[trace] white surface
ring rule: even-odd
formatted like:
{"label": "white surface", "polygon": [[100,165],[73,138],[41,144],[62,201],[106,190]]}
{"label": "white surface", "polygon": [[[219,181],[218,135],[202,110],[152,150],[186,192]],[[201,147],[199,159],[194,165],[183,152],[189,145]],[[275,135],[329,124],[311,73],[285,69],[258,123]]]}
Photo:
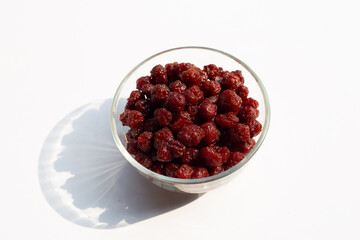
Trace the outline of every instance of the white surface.
{"label": "white surface", "polygon": [[[358,1],[101,1],[0,1],[0,91],[2,116],[0,133],[2,166],[0,170],[0,226],[0,239],[88,239],[189,239],[201,238],[274,239],[360,239],[360,205],[360,163],[358,146],[360,107],[359,59],[360,21]],[[143,181],[126,163],[115,168],[101,168],[103,160],[110,166],[118,156],[109,133],[107,108],[119,82],[132,67],[144,58],[162,50],[185,45],[198,45],[212,47],[231,53],[247,63],[260,77],[267,88],[272,108],[272,120],[268,136],[260,150],[232,183],[196,198],[164,192]],[[63,175],[48,183],[53,170]],[[62,189],[64,198],[59,198],[54,189]]]}

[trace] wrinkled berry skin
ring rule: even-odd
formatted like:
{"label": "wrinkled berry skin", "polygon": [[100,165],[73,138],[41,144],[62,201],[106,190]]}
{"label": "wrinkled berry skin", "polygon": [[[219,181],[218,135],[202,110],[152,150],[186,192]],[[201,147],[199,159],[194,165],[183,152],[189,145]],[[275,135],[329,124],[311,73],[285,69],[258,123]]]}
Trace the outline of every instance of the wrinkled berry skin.
{"label": "wrinkled berry skin", "polygon": [[219,110],[220,108],[221,112],[238,112],[242,103],[242,101],[241,97],[237,95],[235,91],[231,90],[227,89],[229,90],[226,90],[220,94],[218,102]]}
{"label": "wrinkled berry skin", "polygon": [[168,97],[165,104],[165,107],[169,110],[173,112],[179,112],[184,110],[186,104],[186,100],[184,96],[181,94],[177,92],[171,92]]}
{"label": "wrinkled berry skin", "polygon": [[200,127],[204,130],[205,136],[202,141],[202,144],[206,146],[207,145],[211,145],[209,144],[214,143],[218,141],[220,136],[220,132],[217,128],[215,124],[211,121],[210,121],[201,125]]}
{"label": "wrinkled berry skin", "polygon": [[259,115],[259,102],[249,96],[249,89],[244,85],[245,80],[240,70],[231,71],[225,70],[213,64],[206,65],[201,69],[193,64],[173,62],[165,65],[157,65],[152,68],[149,75],[140,77],[136,81],[136,90],[132,91],[127,99],[124,112],[119,115],[119,119],[124,126],[131,127],[125,135],[127,143],[126,149],[138,163],[156,173],[170,177],[185,179],[200,179],[219,174],[235,166],[244,159],[249,152],[253,149],[256,143],[254,139],[262,132],[262,125],[257,119]]}
{"label": "wrinkled berry skin", "polygon": [[205,132],[204,131],[200,126],[193,124],[189,125],[187,125],[182,128],[177,134],[177,138],[186,146],[190,147],[193,146],[197,146],[200,142],[205,136]]}
{"label": "wrinkled berry skin", "polygon": [[163,104],[166,100],[170,93],[170,90],[167,85],[163,84],[158,84],[154,86],[151,91],[151,101],[155,106],[159,106]]}
{"label": "wrinkled berry skin", "polygon": [[151,71],[151,79],[152,83],[157,84],[163,84],[167,83],[167,73],[165,68],[161,65],[156,65]]}
{"label": "wrinkled berry skin", "polygon": [[166,109],[164,108],[159,108],[154,111],[154,118],[159,126],[164,127],[168,125],[172,120],[172,113]]}
{"label": "wrinkled berry skin", "polygon": [[217,112],[217,105],[213,103],[201,103],[199,109],[199,116],[203,121],[207,121],[212,119],[216,116]]}
{"label": "wrinkled berry skin", "polygon": [[222,157],[220,153],[218,152],[213,148],[209,146],[207,147],[205,147],[200,150],[200,154],[204,165],[210,168],[214,168],[220,166],[222,163]]}
{"label": "wrinkled berry skin", "polygon": [[144,118],[141,112],[140,112],[136,110],[130,110],[126,109],[124,113],[120,115],[120,120],[123,124],[124,126],[128,126],[131,128],[139,128],[144,122]]}
{"label": "wrinkled berry skin", "polygon": [[140,149],[144,152],[148,152],[152,149],[153,141],[153,133],[148,131],[144,131],[146,132],[141,133],[138,138],[138,145]]}

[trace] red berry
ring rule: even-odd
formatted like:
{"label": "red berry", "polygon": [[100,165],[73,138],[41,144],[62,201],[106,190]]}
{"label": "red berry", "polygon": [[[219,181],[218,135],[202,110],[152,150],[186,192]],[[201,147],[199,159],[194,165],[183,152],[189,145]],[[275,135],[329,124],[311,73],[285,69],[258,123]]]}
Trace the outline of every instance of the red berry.
{"label": "red berry", "polygon": [[176,132],[180,131],[183,127],[183,126],[187,125],[192,124],[191,117],[189,113],[184,111],[182,111],[177,114],[176,119],[170,126],[173,131]]}
{"label": "red berry", "polygon": [[241,107],[238,113],[239,121],[244,123],[245,122],[249,121],[253,119],[256,119],[259,115],[259,110],[250,106],[245,106]]}
{"label": "red berry", "polygon": [[237,143],[242,141],[246,141],[250,139],[250,130],[249,126],[244,124],[239,123],[235,125],[235,127],[229,129],[228,131],[228,135],[229,139],[231,142],[235,142]]}
{"label": "red berry", "polygon": [[127,141],[127,145],[126,147],[127,151],[131,154],[135,154],[139,152],[140,151],[138,147],[138,141],[135,139],[131,140],[129,140]]}
{"label": "red berry", "polygon": [[156,65],[151,71],[151,79],[152,83],[157,84],[163,84],[167,83],[167,73],[165,69],[162,65]]}
{"label": "red berry", "polygon": [[163,163],[159,162],[153,162],[150,168],[150,170],[156,173],[163,175],[165,175],[165,168]]}
{"label": "red berry", "polygon": [[198,149],[194,148],[186,148],[186,149],[181,159],[182,162],[186,164],[193,165],[195,165],[199,163],[200,157],[200,153]]}
{"label": "red berry", "polygon": [[216,142],[219,140],[220,133],[215,124],[211,121],[210,121],[201,125],[201,127],[204,131],[205,132],[205,136],[202,141],[202,144],[206,146]]}
{"label": "red berry", "polygon": [[188,86],[196,85],[200,86],[202,82],[203,76],[200,69],[194,67],[182,72],[181,78],[182,79],[180,80]]}
{"label": "red berry", "polygon": [[130,110],[126,109],[124,113],[120,114],[120,121],[122,122],[124,126],[128,126],[131,128],[139,128],[144,122],[144,118],[141,112],[140,112],[136,110]]}
{"label": "red berry", "polygon": [[240,152],[231,152],[230,157],[227,163],[226,164],[226,168],[228,169],[234,166],[240,162],[241,160],[245,158],[245,154],[244,154]]}
{"label": "red berry", "polygon": [[247,120],[246,125],[248,125],[250,128],[250,137],[252,138],[256,136],[261,132],[262,128],[262,127],[261,123],[254,119],[252,119],[248,121]]}
{"label": "red berry", "polygon": [[142,76],[144,77],[139,77],[141,78],[137,79],[136,84],[136,88],[139,90],[141,90],[142,86],[146,84],[149,84],[150,82],[150,77],[148,76]]}
{"label": "red berry", "polygon": [[205,136],[205,133],[203,129],[197,125],[193,124],[189,125],[185,125],[177,134],[177,138],[186,146],[197,146],[200,142]]}
{"label": "red berry", "polygon": [[225,90],[225,91],[221,93],[219,97],[218,104],[219,107],[222,112],[238,112],[242,102],[241,98],[232,90]]}
{"label": "red berry", "polygon": [[199,107],[199,114],[200,118],[204,121],[207,121],[212,119],[216,116],[217,112],[217,105],[216,105],[213,103],[201,103]]}
{"label": "red berry", "polygon": [[166,127],[162,129],[156,132],[155,131],[154,138],[154,146],[156,149],[160,149],[166,147],[168,143],[174,140],[173,134],[171,130],[168,128]]}
{"label": "red berry", "polygon": [[140,91],[136,90],[135,90],[131,92],[129,97],[128,97],[126,106],[124,107],[127,109],[133,109],[135,108],[135,104],[138,100],[143,99],[143,95]]}
{"label": "red berry", "polygon": [[151,150],[153,143],[153,133],[148,131],[144,131],[146,132],[141,133],[139,137],[138,138],[138,145],[140,149],[144,152],[149,152]]}
{"label": "red berry", "polygon": [[164,147],[162,148],[161,148],[157,150],[157,154],[156,159],[161,162],[170,162],[172,160],[170,150],[168,148]]}
{"label": "red berry", "polygon": [[227,89],[236,90],[240,85],[240,78],[236,75],[231,73],[224,76],[222,83],[222,87],[223,89]]}
{"label": "red berry", "polygon": [[165,104],[166,108],[173,112],[179,112],[184,110],[186,103],[185,97],[181,94],[177,92],[171,92],[168,97]]}
{"label": "red berry", "polygon": [[185,179],[190,179],[194,171],[192,167],[186,164],[182,164],[176,171],[176,175],[178,178]]}
{"label": "red berry", "polygon": [[170,89],[164,84],[158,84],[154,86],[151,91],[151,100],[154,105],[162,105],[166,100],[170,93]]}
{"label": "red berry", "polygon": [[159,126],[164,127],[168,125],[172,120],[172,113],[166,109],[164,108],[158,108],[160,109],[156,109],[154,113],[154,118]]}
{"label": "red berry", "polygon": [[174,163],[170,163],[166,165],[165,171],[167,176],[176,178],[178,177],[176,172],[177,170],[180,166],[179,164]]}
{"label": "red berry", "polygon": [[222,166],[218,166],[214,168],[211,168],[209,172],[210,176],[212,176],[218,174],[222,172],[224,172],[224,168]]}
{"label": "red berry", "polygon": [[199,86],[195,85],[194,85],[184,91],[184,95],[186,99],[187,104],[192,105],[196,105],[199,101],[203,99],[204,95]]}
{"label": "red berry", "polygon": [[203,91],[205,96],[211,96],[218,95],[221,91],[221,86],[218,82],[214,81],[207,81],[203,83],[202,87],[202,91]]}
{"label": "red berry", "polygon": [[231,128],[235,126],[239,121],[239,118],[232,112],[227,112],[229,113],[222,114],[218,114],[215,119],[216,124],[220,127],[223,128]]}
{"label": "red berry", "polygon": [[193,179],[197,179],[207,177],[209,176],[209,173],[207,169],[203,167],[198,167],[194,168],[194,169],[193,173],[191,177]]}
{"label": "red berry", "polygon": [[249,91],[247,87],[243,85],[241,85],[236,91],[236,92],[243,100],[246,99],[249,93]]}
{"label": "red berry", "polygon": [[169,82],[179,79],[181,72],[179,65],[177,62],[173,62],[175,63],[170,63],[165,65],[165,69],[167,74],[167,78]]}
{"label": "red berry", "polygon": [[245,100],[244,98],[242,105],[245,106],[250,106],[254,108],[258,108],[259,106],[259,102],[256,100],[252,98],[246,98]]}
{"label": "red berry", "polygon": [[186,85],[181,82],[180,80],[176,80],[176,81],[170,83],[169,86],[170,90],[174,92],[177,92],[181,94],[186,90]]}
{"label": "red berry", "polygon": [[183,155],[185,151],[185,147],[181,142],[173,140],[174,141],[169,142],[167,147],[168,147],[173,158],[181,158]]}
{"label": "red berry", "polygon": [[214,80],[215,78],[216,77],[220,75],[220,73],[224,70],[220,67],[219,69],[215,64],[210,64],[205,66],[204,67],[204,72],[206,72],[209,78],[209,79]]}
{"label": "red berry", "polygon": [[244,141],[237,144],[231,147],[231,151],[236,152],[238,151],[243,153],[246,154],[247,154],[252,150],[256,143],[254,139],[249,139],[251,140]]}
{"label": "red berry", "polygon": [[144,153],[142,152],[137,152],[135,155],[135,160],[145,167],[148,168],[150,168],[152,164],[152,161],[150,157]]}
{"label": "red berry", "polygon": [[220,153],[210,146],[206,147],[205,147],[200,150],[200,154],[204,165],[210,168],[213,168],[221,165],[222,163],[222,157]]}
{"label": "red berry", "polygon": [[232,71],[231,74],[233,74],[237,76],[238,78],[239,76],[240,81],[240,85],[243,85],[244,83],[244,78],[241,71],[239,70],[234,70],[236,71]]}

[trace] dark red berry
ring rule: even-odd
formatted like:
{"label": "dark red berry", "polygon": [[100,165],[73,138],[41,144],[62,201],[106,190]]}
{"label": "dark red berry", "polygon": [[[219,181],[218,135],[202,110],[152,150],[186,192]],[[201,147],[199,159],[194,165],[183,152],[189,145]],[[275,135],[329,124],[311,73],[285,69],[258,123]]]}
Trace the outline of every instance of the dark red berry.
{"label": "dark red berry", "polygon": [[200,118],[204,121],[207,121],[212,119],[216,116],[217,112],[217,105],[216,105],[213,103],[201,103],[199,107],[199,114]]}
{"label": "dark red berry", "polygon": [[143,99],[143,95],[140,91],[136,90],[135,90],[131,92],[129,98],[127,99],[127,103],[125,107],[127,109],[135,109],[135,104],[138,100]]}
{"label": "dark red berry", "polygon": [[220,73],[224,70],[220,67],[219,69],[215,64],[210,64],[205,66],[204,66],[203,70],[205,71],[203,72],[206,72],[209,78],[209,79],[214,80],[215,78],[216,77],[220,75]]}
{"label": "dark red berry", "polygon": [[231,152],[230,157],[227,163],[226,164],[226,168],[228,169],[234,166],[240,162],[241,160],[245,158],[245,154],[244,154],[240,152]]}
{"label": "dark red berry", "polygon": [[193,173],[191,177],[193,179],[197,179],[207,177],[209,176],[209,173],[207,169],[203,167],[195,167]]}
{"label": "dark red berry", "polygon": [[156,65],[151,71],[151,79],[152,83],[157,84],[163,84],[167,83],[167,73],[165,69],[162,65]]}
{"label": "dark red berry", "polygon": [[227,162],[230,156],[230,150],[225,146],[222,147],[218,146],[213,146],[213,147],[217,152],[221,154],[222,158],[222,163],[223,163]]}
{"label": "dark red berry", "polygon": [[176,172],[177,170],[180,166],[180,164],[172,163],[168,163],[166,166],[165,171],[167,176],[176,178],[178,177]]}
{"label": "dark red berry", "polygon": [[202,82],[203,78],[203,76],[200,69],[194,67],[182,72],[181,79],[181,81],[187,85],[188,86],[196,85],[200,86]]}
{"label": "dark red berry", "polygon": [[170,142],[169,142],[167,146],[170,151],[171,154],[173,158],[180,158],[184,155],[185,149],[185,147],[181,142],[174,140]]}
{"label": "dark red berry", "polygon": [[124,126],[128,126],[131,128],[139,128],[144,122],[144,118],[141,112],[140,112],[136,110],[129,110],[127,108],[123,114],[120,114],[120,120],[123,124]]}
{"label": "dark red berry", "polygon": [[245,106],[241,107],[238,113],[239,121],[244,123],[245,122],[249,121],[253,119],[256,119],[259,115],[259,110],[250,106]]}
{"label": "dark red berry", "polygon": [[240,85],[240,78],[236,75],[231,73],[224,76],[222,83],[222,87],[223,89],[227,89],[236,90]]}
{"label": "dark red berry", "polygon": [[157,154],[156,159],[161,162],[170,162],[172,159],[170,151],[167,147],[162,147],[164,148],[161,148],[157,150]]}
{"label": "dark red berry", "polygon": [[176,81],[170,83],[169,86],[170,90],[174,92],[177,92],[181,94],[186,90],[186,85],[181,82],[180,80],[176,80]]}
{"label": "dark red berry", "polygon": [[154,132],[160,128],[160,126],[154,118],[149,118],[151,119],[147,119],[144,125],[144,129],[147,131]]}
{"label": "dark red berry", "polygon": [[203,129],[197,125],[193,124],[189,125],[185,125],[177,134],[177,138],[186,146],[197,146],[200,142],[205,136],[205,133]]}
{"label": "dark red berry", "polygon": [[142,93],[148,97],[152,96],[151,95],[151,92],[154,86],[155,85],[148,83],[150,84],[146,84],[142,85],[141,90]]}
{"label": "dark red berry", "polygon": [[211,176],[224,172],[224,170],[223,166],[216,166],[218,167],[211,168],[209,172],[210,176]]}
{"label": "dark red berry", "polygon": [[133,140],[128,140],[127,143],[127,147],[126,145],[127,151],[131,154],[135,154],[139,152],[140,151],[138,145],[138,141],[135,139],[131,139]]}
{"label": "dark red berry", "polygon": [[198,122],[200,118],[199,113],[198,115],[199,110],[199,106],[197,105],[191,105],[187,107],[187,111],[190,115],[191,116],[191,120],[194,122]]}
{"label": "dark red berry", "polygon": [[240,123],[239,123],[235,125],[235,127],[229,129],[228,132],[228,136],[230,141],[237,143],[242,141],[246,141],[250,139],[250,129],[248,125]]}
{"label": "dark red berry", "polygon": [[201,127],[204,131],[205,132],[205,136],[202,141],[202,144],[206,146],[216,142],[219,140],[220,132],[217,128],[215,124],[211,121],[210,121],[201,125]]}
{"label": "dark red berry", "polygon": [[153,162],[150,168],[150,170],[156,173],[163,175],[165,175],[165,168],[163,163],[159,162]]}
{"label": "dark red berry", "polygon": [[220,96],[216,95],[214,96],[213,96],[206,98],[201,102],[203,103],[212,103],[217,104],[219,97]]}
{"label": "dark red berry", "polygon": [[192,167],[186,164],[182,164],[176,171],[176,175],[178,178],[185,179],[190,179],[194,171]]}
{"label": "dark red berry", "polygon": [[250,106],[254,108],[258,108],[259,106],[259,102],[256,100],[252,98],[246,98],[245,100],[244,98],[242,105],[245,106]]}
{"label": "dark red berry", "polygon": [[168,145],[167,144],[173,140],[174,140],[173,134],[171,130],[168,128],[166,127],[162,129],[156,132],[155,131],[154,138],[154,146],[156,149],[160,149],[163,148]]}
{"label": "dark red berry", "polygon": [[194,148],[186,148],[186,149],[181,159],[182,162],[186,164],[193,165],[197,165],[199,163],[200,157],[200,153],[198,149]]}
{"label": "dark red berry", "polygon": [[168,125],[172,120],[172,113],[166,109],[164,108],[159,108],[154,111],[154,118],[159,126],[164,127]]}
{"label": "dark red berry", "polygon": [[176,132],[180,131],[183,127],[183,126],[187,125],[192,124],[191,117],[189,113],[184,111],[182,111],[177,114],[176,119],[170,126],[173,131]]}
{"label": "dark red berry", "polygon": [[144,77],[139,77],[141,78],[137,79],[136,84],[136,88],[139,90],[141,90],[142,86],[146,84],[149,84],[150,82],[150,77],[148,76],[142,76]]}
{"label": "dark red berry", "polygon": [[162,105],[166,100],[170,93],[170,89],[164,84],[158,84],[154,86],[151,91],[151,100],[154,105],[159,106],[157,105]]}
{"label": "dark red berry", "polygon": [[219,97],[218,104],[220,111],[225,112],[238,112],[242,102],[241,98],[232,90],[225,90],[225,91],[221,93]]}
{"label": "dark red berry", "polygon": [[135,104],[135,106],[136,110],[140,111],[143,115],[145,117],[146,117],[150,115],[152,110],[151,106],[151,102],[150,99],[142,99],[138,100]]}
{"label": "dark red berry", "polygon": [[262,127],[261,123],[254,119],[250,119],[252,120],[246,121],[248,122],[244,123],[250,127],[250,136],[251,138],[255,137],[261,132],[262,128]]}
{"label": "dark red berry", "polygon": [[166,108],[173,112],[179,112],[184,110],[186,103],[185,97],[181,94],[177,92],[171,92],[168,97],[166,101],[165,106]]}
{"label": "dark red berry", "polygon": [[184,91],[184,95],[186,99],[187,104],[192,105],[196,105],[199,101],[203,99],[204,95],[199,86],[195,85],[194,85]]}
{"label": "dark red berry", "polygon": [[247,87],[243,85],[241,85],[236,91],[236,92],[243,100],[246,99],[249,93],[249,91]]}
{"label": "dark red berry", "polygon": [[237,144],[231,147],[231,151],[235,152],[237,151],[241,152],[245,154],[247,154],[252,150],[256,143],[254,139],[249,139],[251,140],[244,141]]}
{"label": "dark red berry", "polygon": [[220,127],[223,128],[231,128],[235,126],[239,121],[239,118],[232,112],[227,112],[229,113],[222,114],[218,114],[215,119],[216,124]]}
{"label": "dark red berry", "polygon": [[244,83],[244,78],[241,71],[239,70],[234,70],[236,71],[232,71],[231,73],[237,76],[238,78],[239,76],[240,81],[240,85],[243,85]]}
{"label": "dark red berry", "polygon": [[134,139],[136,140],[138,136],[142,133],[143,129],[141,128],[131,128],[131,130],[130,128],[126,134],[126,139],[129,140],[134,140]]}
{"label": "dark red berry", "polygon": [[148,131],[144,131],[146,132],[141,133],[138,138],[138,145],[140,149],[144,152],[149,152],[151,150],[153,143],[153,133]]}
{"label": "dark red berry", "polygon": [[176,80],[180,78],[181,72],[179,65],[177,62],[173,62],[175,63],[170,63],[165,65],[165,69],[167,74],[167,78],[169,82]]}
{"label": "dark red berry", "polygon": [[201,158],[204,165],[210,168],[213,168],[221,165],[222,163],[222,157],[220,153],[210,146],[202,148],[201,147],[200,154]]}
{"label": "dark red berry", "polygon": [[135,155],[135,160],[145,167],[148,168],[150,168],[152,164],[152,161],[150,157],[144,153],[142,152],[137,152]]}
{"label": "dark red berry", "polygon": [[218,95],[221,91],[221,86],[218,82],[214,81],[207,81],[202,84],[202,91],[203,91],[205,96],[209,97],[211,96]]}

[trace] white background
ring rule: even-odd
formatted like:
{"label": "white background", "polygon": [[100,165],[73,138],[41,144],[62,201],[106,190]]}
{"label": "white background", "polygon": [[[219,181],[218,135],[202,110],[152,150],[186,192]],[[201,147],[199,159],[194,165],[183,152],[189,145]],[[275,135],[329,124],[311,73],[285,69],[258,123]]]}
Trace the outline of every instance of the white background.
{"label": "white background", "polygon": [[[1,145],[0,190],[0,239],[226,239],[360,239],[360,160],[359,147],[360,87],[359,68],[360,18],[358,1],[224,1],[106,1],[2,0],[0,4],[0,78],[1,116],[0,135]],[[143,181],[126,162],[118,180],[117,170],[113,173],[109,184],[106,172],[97,172],[104,158],[111,164],[114,159],[121,158],[109,135],[108,116],[110,101],[120,81],[130,69],[145,58],[162,50],[186,45],[196,45],[216,48],[232,54],[247,63],[261,78],[269,94],[272,112],[270,129],[263,145],[237,178],[227,185],[200,196],[192,197],[165,192]],[[67,157],[61,166],[50,165],[54,158],[54,146],[67,148],[74,158]],[[92,168],[82,162],[90,154],[95,164]],[[71,177],[81,176],[73,187]],[[92,175],[92,170],[100,174],[100,180]],[[50,175],[56,166],[59,175]],[[45,179],[43,169],[44,165],[48,166]],[[57,193],[52,189],[57,184]],[[46,185],[51,179],[53,185]]]}

